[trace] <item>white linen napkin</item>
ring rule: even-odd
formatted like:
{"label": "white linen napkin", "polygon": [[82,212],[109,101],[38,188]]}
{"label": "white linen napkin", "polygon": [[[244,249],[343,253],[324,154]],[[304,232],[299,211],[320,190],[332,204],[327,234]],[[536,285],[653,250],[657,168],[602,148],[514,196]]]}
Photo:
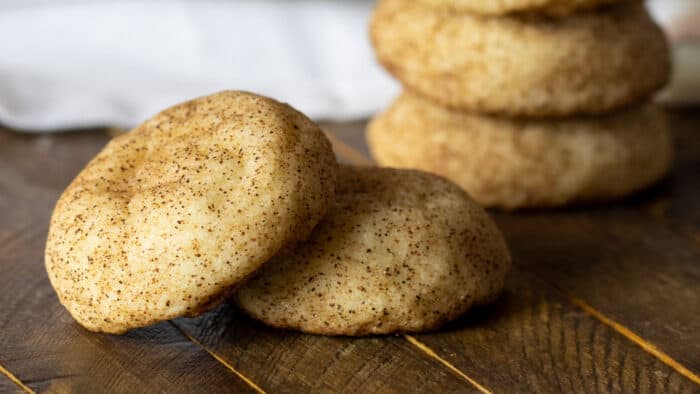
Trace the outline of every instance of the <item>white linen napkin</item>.
{"label": "white linen napkin", "polygon": [[[225,89],[244,89],[264,94],[287,102],[316,119],[343,120],[367,117],[385,107],[398,94],[399,86],[376,63],[369,44],[367,27],[373,0],[273,0],[205,1],[165,0],[161,1],[97,0],[0,0],[0,124],[28,131],[47,131],[81,127],[102,126],[131,127],[176,102]],[[664,95],[669,100],[695,101],[700,97],[698,63],[700,59],[699,40],[687,39],[688,33],[670,31],[685,44],[677,57],[682,60],[671,90]],[[698,0],[655,0],[650,5],[660,20],[668,26],[700,9]]]}
{"label": "white linen napkin", "polygon": [[340,120],[366,117],[387,103],[388,98],[398,93],[398,85],[376,65],[369,43],[367,25],[372,6],[372,1],[286,0],[259,1],[150,1],[62,1],[0,2],[0,123],[19,129],[41,131],[99,125],[132,126],[170,105],[190,98],[226,89],[242,89],[264,94],[289,103],[314,118]]}

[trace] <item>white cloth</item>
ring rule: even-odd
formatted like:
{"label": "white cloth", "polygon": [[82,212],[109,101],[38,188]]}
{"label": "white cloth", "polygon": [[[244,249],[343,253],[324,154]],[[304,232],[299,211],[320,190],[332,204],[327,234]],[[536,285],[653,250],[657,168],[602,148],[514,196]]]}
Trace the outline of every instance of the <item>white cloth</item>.
{"label": "white cloth", "polygon": [[653,0],[648,3],[651,10],[656,19],[665,29],[673,45],[674,72],[669,85],[660,95],[660,99],[666,102],[681,104],[700,104],[700,0]]}
{"label": "white cloth", "polygon": [[398,85],[376,65],[367,34],[367,22],[373,5],[371,1],[290,0],[210,1],[30,1],[0,2],[0,124],[30,131],[102,125],[129,127],[142,121],[165,107],[190,98],[226,89],[250,90],[285,101],[314,118],[340,120],[365,117],[373,113],[398,92]]}
{"label": "white cloth", "polygon": [[[369,44],[367,26],[373,0],[249,0],[227,1],[164,0],[158,1],[108,0],[0,0],[0,123],[17,129],[44,131],[81,127],[106,126],[130,127],[148,118],[161,109],[186,99],[226,89],[244,89],[264,94],[287,102],[316,119],[341,120],[366,117],[386,106],[398,93],[399,87],[376,63]],[[698,5],[698,0],[655,0],[650,5],[661,21],[668,24]],[[700,77],[696,68],[685,66],[683,75],[673,82],[691,98],[700,94],[694,87]],[[696,46],[692,55],[686,46],[682,56],[700,60]],[[675,98],[672,91],[665,96]]]}

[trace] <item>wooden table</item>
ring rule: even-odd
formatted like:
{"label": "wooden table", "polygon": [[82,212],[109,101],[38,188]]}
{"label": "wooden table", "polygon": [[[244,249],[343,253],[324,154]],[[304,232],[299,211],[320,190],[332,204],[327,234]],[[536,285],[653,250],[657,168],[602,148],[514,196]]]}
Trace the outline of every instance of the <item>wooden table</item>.
{"label": "wooden table", "polygon": [[[555,211],[495,215],[512,248],[515,266],[503,297],[494,305],[477,309],[443,330],[431,334],[376,337],[357,339],[314,336],[268,328],[245,317],[228,303],[196,319],[178,319],[117,336],[90,333],[76,324],[59,304],[44,272],[43,251],[50,212],[58,195],[81,168],[108,140],[108,134],[99,130],[32,136],[0,130],[0,392],[29,391],[74,392],[371,392],[700,392],[700,143],[700,112],[689,109],[670,112],[679,149],[674,175],[657,187],[625,202]],[[364,123],[325,125],[343,162],[368,163],[363,134]]]}

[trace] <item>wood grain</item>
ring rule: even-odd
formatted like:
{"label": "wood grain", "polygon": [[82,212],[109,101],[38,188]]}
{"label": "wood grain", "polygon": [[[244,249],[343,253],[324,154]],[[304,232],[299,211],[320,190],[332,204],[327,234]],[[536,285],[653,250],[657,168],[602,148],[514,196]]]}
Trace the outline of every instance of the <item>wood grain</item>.
{"label": "wood grain", "polygon": [[594,308],[657,346],[696,374],[700,373],[700,320],[693,311],[700,311],[700,295],[696,286],[700,281],[700,252],[693,244],[642,216],[617,210],[612,212],[606,210],[594,211],[519,215],[497,215],[497,221],[506,234],[516,263],[567,293],[583,300]]}
{"label": "wood grain", "polygon": [[[67,136],[58,136],[43,140],[25,137],[5,139],[0,148],[0,247],[0,303],[2,310],[0,317],[0,363],[31,389],[39,391],[74,392],[142,392],[146,391],[193,392],[205,388],[210,392],[251,391],[250,387],[182,335],[168,322],[119,337],[89,333],[77,325],[60,305],[48,282],[43,265],[43,248],[49,216],[54,200],[76,171],[104,143],[104,138]],[[32,149],[44,149],[45,145],[58,148],[49,150],[42,156],[31,156]],[[88,143],[72,145],[70,149],[62,149],[62,140],[69,144],[77,139]]]}
{"label": "wood grain", "polygon": [[12,373],[0,365],[0,393],[29,393],[34,392],[26,386],[24,386],[21,381],[20,383],[12,374],[12,378],[8,377]]}
{"label": "wood grain", "polygon": [[557,291],[532,275],[517,269],[509,279],[505,293],[494,306],[479,308],[440,332],[415,337],[460,369],[495,392],[508,392],[515,388],[519,392],[657,392],[693,392],[698,388],[692,382],[626,339],[573,305]]}
{"label": "wood grain", "polygon": [[455,375],[435,361],[423,355],[399,337],[351,338],[314,336],[266,327],[248,318],[231,305],[225,304],[216,311],[196,319],[178,319],[175,324],[190,333],[210,349],[259,384],[264,390],[277,393],[318,392],[371,392],[394,393],[417,392],[470,392],[476,390],[468,382]]}

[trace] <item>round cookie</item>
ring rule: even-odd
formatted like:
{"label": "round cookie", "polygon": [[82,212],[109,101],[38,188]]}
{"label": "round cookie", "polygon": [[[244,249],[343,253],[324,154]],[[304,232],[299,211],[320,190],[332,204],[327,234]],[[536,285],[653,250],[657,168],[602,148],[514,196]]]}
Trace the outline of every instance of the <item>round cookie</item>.
{"label": "round cookie", "polygon": [[541,14],[554,17],[562,17],[577,12],[594,9],[606,5],[629,0],[419,0],[423,3],[435,7],[447,8],[456,11],[463,11],[487,15],[503,15],[513,13],[519,13],[528,12]]}
{"label": "round cookie", "polygon": [[556,19],[532,16],[487,17],[428,7],[411,0],[380,0],[371,21],[371,37],[379,61],[408,88],[442,105],[466,111],[511,116],[546,117],[605,113],[639,101],[656,91],[667,82],[670,72],[670,55],[664,35],[651,19],[643,4],[635,2],[616,5],[597,11]]}
{"label": "round cookie", "polygon": [[269,325],[325,335],[360,335],[423,331],[434,329],[462,314],[473,305],[492,301],[504,287],[504,279],[510,267],[510,258],[504,239],[488,215],[457,186],[442,178],[418,171],[341,166],[335,205],[306,241],[293,250],[276,256],[251,280],[242,286],[236,296],[237,302],[247,313]]}
{"label": "round cookie", "polygon": [[245,92],[228,91],[194,100],[169,108],[128,133],[112,140],[86,167],[68,187],[57,202],[50,224],[45,257],[46,270],[61,302],[81,325],[92,331],[117,333],[183,315],[194,316],[211,307],[282,248],[307,236],[332,203],[336,180],[337,164],[329,142],[316,124],[286,104]]}
{"label": "round cookie", "polygon": [[445,176],[461,186],[481,205],[508,209],[559,206],[575,202],[618,199],[649,186],[668,172],[672,159],[672,139],[663,114],[650,102],[608,116],[549,120],[517,120],[473,115],[447,110],[415,95],[404,94],[383,114],[376,117],[368,127],[367,139],[374,157],[381,165],[420,169]]}

